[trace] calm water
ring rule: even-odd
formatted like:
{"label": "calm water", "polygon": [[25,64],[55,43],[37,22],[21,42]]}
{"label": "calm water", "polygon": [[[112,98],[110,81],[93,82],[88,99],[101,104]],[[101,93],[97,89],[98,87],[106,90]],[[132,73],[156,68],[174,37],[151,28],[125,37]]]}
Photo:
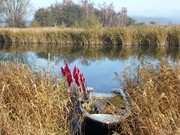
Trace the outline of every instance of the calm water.
{"label": "calm water", "polygon": [[49,51],[48,49],[34,50],[29,51],[21,49],[12,49],[8,50],[8,49],[0,51],[0,61],[9,61],[27,64],[31,67],[33,71],[37,71],[37,72],[50,70],[52,76],[56,75],[60,77],[61,73],[60,72],[60,67],[64,65],[65,62],[69,63],[69,64],[72,69],[76,64],[85,75],[87,80],[88,86],[95,88],[99,92],[110,92],[112,89],[122,87],[121,80],[124,73],[128,74],[131,77],[135,77],[137,73],[138,68],[145,64],[153,65],[158,67],[161,60],[167,60],[171,64],[180,64],[180,50],[176,49],[170,51],[153,49],[120,49],[122,50],[116,49],[79,49],[68,48],[64,49],[55,50],[57,49]]}

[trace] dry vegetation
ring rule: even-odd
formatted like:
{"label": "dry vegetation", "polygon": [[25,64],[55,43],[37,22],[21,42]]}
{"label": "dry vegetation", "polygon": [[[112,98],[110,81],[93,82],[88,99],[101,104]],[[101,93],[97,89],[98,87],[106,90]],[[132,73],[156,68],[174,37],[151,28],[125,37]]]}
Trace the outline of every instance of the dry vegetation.
{"label": "dry vegetation", "polygon": [[43,75],[37,74],[33,74],[30,69],[23,65],[7,64],[2,64],[1,62],[0,67],[0,126],[0,135],[62,135],[67,134],[68,130],[67,123],[67,114],[68,110],[67,105],[68,101],[62,83],[56,82],[54,80],[50,80],[49,77]]}
{"label": "dry vegetation", "polygon": [[[47,75],[37,74],[32,73],[30,69],[23,65],[7,64],[2,64],[1,62],[0,67],[0,130],[0,134],[3,135],[61,135],[68,134],[68,125],[67,121],[68,117],[67,113],[69,111],[67,107],[68,99],[64,90],[64,85],[56,80],[50,80]],[[132,105],[132,112],[129,118],[122,122],[121,129],[121,135],[178,135],[180,134],[180,66],[172,67],[166,64],[161,64],[160,70],[149,67],[143,67],[140,71],[139,81],[126,80],[126,84]]]}
{"label": "dry vegetation", "polygon": [[56,45],[56,47],[68,46],[89,47],[102,47],[102,45],[109,46],[136,46],[142,45],[140,46],[159,47],[180,47],[180,26],[129,26],[131,27],[111,28],[88,29],[66,28],[28,28],[24,29],[12,28],[4,28],[0,29],[0,39],[1,43],[8,44],[12,44],[23,45],[42,44]]}
{"label": "dry vegetation", "polygon": [[127,81],[127,86],[128,92],[130,96],[130,100],[132,103],[132,114],[128,119],[123,122],[122,127],[123,131],[122,134],[129,135],[180,135],[180,67],[178,66],[174,68],[166,64],[162,64],[159,71],[155,69],[148,67],[143,68],[140,72],[139,82],[135,84],[131,81]]}

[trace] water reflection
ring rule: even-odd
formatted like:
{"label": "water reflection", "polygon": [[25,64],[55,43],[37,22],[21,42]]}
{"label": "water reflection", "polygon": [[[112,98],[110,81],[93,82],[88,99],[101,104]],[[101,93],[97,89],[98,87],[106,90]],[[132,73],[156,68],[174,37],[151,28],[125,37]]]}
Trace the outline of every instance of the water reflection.
{"label": "water reflection", "polygon": [[[134,77],[136,76],[138,68],[142,65],[147,64],[158,66],[161,60],[166,60],[173,64],[179,64],[180,58],[180,52],[178,49],[170,50],[164,50],[156,48],[156,49],[151,48],[149,49],[145,48],[137,49],[125,49],[115,48],[93,49],[87,49],[67,48],[61,49],[63,48],[57,50],[52,48],[50,52],[48,49],[33,49],[30,51],[14,48],[16,49],[10,49],[5,49],[0,51],[0,61],[6,61],[22,63],[29,65],[34,71],[47,71],[49,66],[50,71],[53,76],[56,75],[60,76],[60,67],[63,66],[65,62],[69,63],[71,68],[75,65],[77,65],[85,75],[87,78],[88,85],[95,88],[97,91],[106,92],[110,92],[114,88],[121,87],[120,79],[122,78],[124,72],[126,72],[129,76]],[[48,54],[51,56],[48,58]]]}

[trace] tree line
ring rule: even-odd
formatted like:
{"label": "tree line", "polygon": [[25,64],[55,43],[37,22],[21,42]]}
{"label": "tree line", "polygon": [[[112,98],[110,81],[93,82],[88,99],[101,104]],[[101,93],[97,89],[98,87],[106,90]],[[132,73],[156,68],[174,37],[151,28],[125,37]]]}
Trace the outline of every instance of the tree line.
{"label": "tree line", "polygon": [[[46,8],[41,8],[36,11],[34,15],[34,19],[32,21],[32,26],[55,26],[76,27],[92,27],[101,26],[105,27],[124,26],[134,23],[133,19],[128,17],[126,8],[122,8],[121,12],[116,12],[113,6],[113,4],[109,4],[103,3],[97,8],[90,0],[81,0],[81,2],[77,4],[75,3],[71,0],[64,0],[62,3],[58,2],[55,3]],[[30,0],[0,0],[0,21],[5,21],[8,26],[17,27],[23,27],[26,25],[27,15],[29,14],[28,9],[30,6]]]}
{"label": "tree line", "polygon": [[56,3],[52,5],[47,8],[42,8],[38,10],[35,14],[34,20],[33,23],[34,25],[45,26],[62,26],[73,27],[71,26],[80,27],[102,26],[106,27],[121,26],[125,26],[134,23],[133,19],[128,17],[126,8],[122,8],[121,12],[116,12],[113,6],[113,4],[107,4],[105,3],[101,4],[99,8],[95,7],[92,3],[87,0],[82,0],[80,4],[76,4],[71,1],[60,3]]}

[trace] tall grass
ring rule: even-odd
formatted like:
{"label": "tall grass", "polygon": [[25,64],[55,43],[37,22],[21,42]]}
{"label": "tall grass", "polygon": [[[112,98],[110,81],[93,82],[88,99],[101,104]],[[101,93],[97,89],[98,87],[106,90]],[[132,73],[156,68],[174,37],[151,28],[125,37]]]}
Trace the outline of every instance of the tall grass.
{"label": "tall grass", "polygon": [[[24,65],[18,65],[7,63],[0,63],[0,128],[0,134],[5,135],[64,135],[68,134],[68,115],[70,111],[68,107],[69,103],[63,83],[58,81],[57,79],[50,79],[48,75],[44,75],[39,73],[33,73],[29,68]],[[180,66],[173,67],[162,63],[159,70],[158,69],[145,66],[139,72],[139,77],[135,80],[125,80],[125,87],[129,94],[129,99],[131,103],[131,114],[126,120],[122,121],[121,128],[119,133],[123,135],[179,135],[180,133]]]}
{"label": "tall grass", "polygon": [[23,65],[8,64],[4,64],[0,63],[0,106],[0,134],[3,135],[63,135],[68,134],[68,126],[67,122],[68,116],[67,117],[68,110],[67,106],[68,100],[67,95],[66,97],[64,86],[60,83],[54,80],[50,80],[49,77],[39,74],[33,74],[30,69]]}
{"label": "tall grass", "polygon": [[88,29],[66,28],[28,28],[24,29],[12,28],[4,28],[0,29],[0,42],[6,44],[28,45],[33,46],[33,44],[49,44],[49,46],[62,47],[70,46],[75,47],[86,47],[84,48],[93,47],[108,47],[106,46],[115,47],[139,46],[158,47],[180,47],[180,27],[178,26],[129,26],[131,27],[112,28]]}
{"label": "tall grass", "polygon": [[167,38],[168,46],[171,48],[176,48],[180,46],[180,29],[177,28],[179,27],[175,27],[170,31],[169,32]]}
{"label": "tall grass", "polygon": [[132,113],[130,117],[126,120],[122,122],[121,134],[130,135],[179,135],[180,133],[180,76],[180,66],[175,67],[175,68],[165,64],[161,64],[160,70],[154,69],[155,68],[146,67],[141,69],[139,79],[135,81],[133,80],[126,80],[126,87],[128,91],[132,105]]}

